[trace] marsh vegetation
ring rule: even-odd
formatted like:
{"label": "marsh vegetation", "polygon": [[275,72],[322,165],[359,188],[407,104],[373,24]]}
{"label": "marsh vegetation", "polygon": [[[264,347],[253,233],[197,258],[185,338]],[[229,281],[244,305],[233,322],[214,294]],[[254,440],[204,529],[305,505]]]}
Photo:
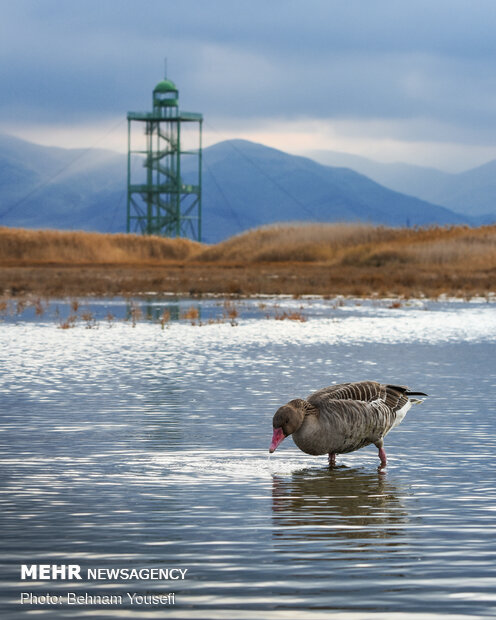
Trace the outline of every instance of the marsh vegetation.
{"label": "marsh vegetation", "polygon": [[496,225],[473,228],[463,226],[407,229],[357,224],[286,224],[255,229],[211,246],[184,239],[171,239],[133,235],[31,230],[0,228],[0,291],[7,297],[34,295],[49,297],[91,295],[96,296],[137,295],[149,292],[197,295],[214,294],[238,296],[264,294],[370,295],[431,296],[446,294],[461,296],[480,295],[493,291],[496,274]]}

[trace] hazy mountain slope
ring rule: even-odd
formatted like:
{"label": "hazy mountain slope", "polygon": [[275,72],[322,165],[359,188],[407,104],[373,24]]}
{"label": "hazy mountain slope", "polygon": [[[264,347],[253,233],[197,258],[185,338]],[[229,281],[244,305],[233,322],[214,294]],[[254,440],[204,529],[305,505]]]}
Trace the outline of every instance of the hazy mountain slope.
{"label": "hazy mountain slope", "polygon": [[483,165],[459,174],[453,175],[449,182],[442,183],[436,192],[432,192],[432,196],[442,204],[448,205],[451,209],[474,216],[481,216],[487,214],[493,214],[493,221],[496,221],[496,159]]}
{"label": "hazy mountain slope", "polygon": [[8,136],[0,136],[0,225],[40,228],[51,228],[114,231],[125,229],[125,206],[126,176],[125,156],[109,151],[98,149],[66,149],[41,146]]}
{"label": "hazy mountain slope", "polygon": [[454,175],[433,168],[401,163],[383,163],[364,157],[352,154],[326,150],[312,150],[307,153],[311,158],[325,165],[334,166],[346,166],[395,191],[419,197],[426,200],[431,200],[426,196],[431,196],[433,192],[437,192],[440,186],[449,182]]}
{"label": "hazy mountain slope", "polygon": [[482,166],[456,174],[447,173],[433,168],[417,166],[401,163],[381,163],[364,157],[332,151],[315,150],[307,152],[309,156],[322,163],[334,166],[348,166],[381,184],[396,191],[419,197],[424,200],[445,206],[455,211],[481,220],[496,221],[496,160],[487,163]]}

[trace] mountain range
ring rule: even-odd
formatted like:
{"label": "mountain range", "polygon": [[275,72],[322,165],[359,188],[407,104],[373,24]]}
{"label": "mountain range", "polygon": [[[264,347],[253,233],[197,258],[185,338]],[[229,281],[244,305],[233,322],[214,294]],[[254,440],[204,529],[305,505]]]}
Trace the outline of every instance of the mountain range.
{"label": "mountain range", "polygon": [[126,187],[126,157],[121,154],[101,149],[68,149],[42,146],[5,135],[0,135],[0,225],[30,228],[44,228],[92,230],[106,232],[125,231]]}
{"label": "mountain range", "polygon": [[400,163],[382,163],[360,156],[340,152],[321,150],[308,151],[308,156],[326,165],[348,167],[395,191],[416,196],[424,200],[444,206],[459,213],[477,218],[481,223],[485,220],[496,221],[496,159],[480,166],[460,173],[448,173],[432,168]]}
{"label": "mountain range", "polygon": [[[356,162],[345,162],[339,166],[324,165],[309,158],[292,155],[258,144],[242,140],[228,140],[203,149],[203,240],[212,243],[251,228],[276,222],[301,221],[360,221],[397,226],[420,226],[432,224],[477,224],[483,221],[496,221],[496,208],[487,212],[469,197],[479,191],[478,195],[491,194],[492,178],[479,169],[458,175],[450,175],[429,169],[403,170],[411,185],[401,192],[387,187],[372,178],[374,161],[361,162],[370,166],[368,174],[358,171]],[[93,230],[104,232],[125,231],[126,193],[126,155],[100,149],[66,149],[36,145],[4,134],[0,139],[0,225],[31,228],[47,228]],[[431,175],[431,191],[436,184],[436,179],[453,181],[444,187],[461,206],[450,208],[418,196],[425,192],[426,180],[417,185],[413,179],[416,172],[424,179]],[[187,166],[183,171],[186,180],[189,173]]]}

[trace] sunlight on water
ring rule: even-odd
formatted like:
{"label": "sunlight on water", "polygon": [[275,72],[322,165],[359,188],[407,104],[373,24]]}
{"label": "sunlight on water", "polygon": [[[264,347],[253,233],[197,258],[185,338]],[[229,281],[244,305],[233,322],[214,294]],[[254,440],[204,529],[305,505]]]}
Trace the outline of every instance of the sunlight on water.
{"label": "sunlight on water", "polygon": [[[47,617],[137,617],[286,619],[449,618],[495,617],[496,613],[496,487],[492,465],[496,452],[495,388],[496,305],[480,299],[472,303],[417,300],[397,309],[387,302],[340,302],[317,299],[279,299],[241,301],[237,325],[224,322],[196,325],[184,320],[173,321],[164,329],[146,318],[134,325],[123,320],[86,329],[83,323],[62,331],[54,317],[6,317],[0,325],[2,474],[0,492],[4,618],[18,618],[20,611]],[[387,438],[388,467],[381,471],[374,446],[337,457],[337,467],[329,470],[326,457],[306,456],[287,438],[269,458],[272,415],[281,404],[332,383],[367,378],[403,383],[430,394]],[[181,582],[24,582],[19,577],[22,563],[76,563],[84,567],[187,567],[188,577]],[[20,609],[20,592],[64,594],[69,590],[79,593],[176,592],[175,608],[117,606],[33,606]],[[304,313],[306,321],[275,320],[264,316],[273,308]],[[219,301],[199,301],[204,320],[219,310]],[[94,312],[104,317],[111,302],[125,314],[125,302],[99,301]],[[148,302],[150,313],[163,311],[163,301]],[[179,299],[177,315],[192,302]]]}

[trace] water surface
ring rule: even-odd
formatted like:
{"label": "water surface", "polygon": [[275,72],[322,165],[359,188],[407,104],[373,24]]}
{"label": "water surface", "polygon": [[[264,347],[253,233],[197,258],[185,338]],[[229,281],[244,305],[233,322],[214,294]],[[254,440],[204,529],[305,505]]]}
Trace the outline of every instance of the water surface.
{"label": "water surface", "polygon": [[[397,309],[389,302],[271,299],[239,302],[237,318],[229,318],[221,300],[194,301],[200,312],[195,322],[182,317],[192,300],[152,300],[142,303],[138,320],[129,319],[129,301],[88,302],[95,320],[91,329],[80,319],[72,329],[59,329],[71,305],[63,301],[38,316],[33,309],[3,317],[0,327],[1,481],[2,595],[3,617],[43,616],[52,617],[289,618],[363,618],[494,617],[496,613],[496,485],[495,481],[496,309],[494,302],[415,302]],[[377,451],[373,446],[338,458],[338,467],[328,470],[325,457],[304,456],[288,438],[268,460],[272,416],[279,405],[331,383],[368,378],[403,383],[431,394],[429,400],[411,410],[402,425],[387,436],[388,468],[379,473]],[[84,568],[188,568],[186,579],[178,581],[136,581],[26,582],[20,580],[20,565],[37,563],[78,564]],[[66,596],[69,591],[82,594],[175,593],[174,606],[146,605],[19,605],[21,592]],[[306,321],[274,319],[284,313],[301,313]],[[164,326],[158,320],[166,307],[171,318]]]}

